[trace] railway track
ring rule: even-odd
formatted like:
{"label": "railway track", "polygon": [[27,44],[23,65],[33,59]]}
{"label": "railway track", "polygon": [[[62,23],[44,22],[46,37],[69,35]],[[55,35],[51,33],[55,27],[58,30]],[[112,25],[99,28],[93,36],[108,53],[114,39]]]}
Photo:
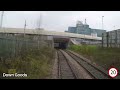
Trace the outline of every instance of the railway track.
{"label": "railway track", "polygon": [[97,67],[91,63],[89,62],[88,62],[82,58],[79,57],[75,54],[67,50],[57,50],[58,56],[58,75],[60,79],[77,79],[77,77],[74,70],[72,68],[72,66],[71,66],[69,61],[68,58],[67,59],[63,52],[65,52],[72,58],[74,58],[72,59],[76,62],[85,69],[85,71],[92,77],[90,78],[97,79],[112,79],[105,70],[102,69]]}
{"label": "railway track", "polygon": [[58,58],[58,78],[61,79],[76,79],[77,78],[72,69],[68,61],[64,55],[60,50],[57,50]]}
{"label": "railway track", "polygon": [[92,78],[97,79],[112,79],[107,73],[106,71],[97,67],[91,63],[86,61],[86,60],[83,59],[79,57],[71,52],[66,50],[65,52],[67,52],[76,62],[80,65],[89,73]]}

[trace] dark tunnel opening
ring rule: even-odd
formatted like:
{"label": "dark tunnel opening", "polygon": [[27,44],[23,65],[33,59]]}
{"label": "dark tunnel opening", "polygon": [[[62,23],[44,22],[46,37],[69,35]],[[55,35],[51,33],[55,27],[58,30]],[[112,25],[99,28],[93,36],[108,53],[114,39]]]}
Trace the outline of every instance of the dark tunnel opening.
{"label": "dark tunnel opening", "polygon": [[54,48],[59,49],[66,49],[68,45],[69,44],[62,42],[58,42],[60,43],[54,43]]}
{"label": "dark tunnel opening", "polygon": [[54,48],[59,49],[66,49],[68,47],[69,39],[69,38],[58,37],[54,37]]}

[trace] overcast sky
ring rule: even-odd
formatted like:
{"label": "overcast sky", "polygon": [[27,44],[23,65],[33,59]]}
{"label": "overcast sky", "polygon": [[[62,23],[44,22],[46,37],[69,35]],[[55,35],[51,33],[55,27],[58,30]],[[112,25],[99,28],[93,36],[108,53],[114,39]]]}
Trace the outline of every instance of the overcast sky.
{"label": "overcast sky", "polygon": [[[120,11],[6,11],[4,12],[3,23],[3,27],[8,27],[23,28],[24,26],[25,18],[27,22],[27,28],[36,28],[37,26],[38,19],[40,18],[40,12],[41,14],[41,27],[47,30],[58,31],[63,31],[67,30],[69,26],[74,26],[76,25],[76,21],[79,20],[84,22],[85,18],[87,19],[87,24],[89,24],[90,28],[102,29],[102,16],[104,16],[103,20],[104,28],[105,30],[110,31],[114,29],[120,29]],[[1,11],[0,14],[1,16]]]}

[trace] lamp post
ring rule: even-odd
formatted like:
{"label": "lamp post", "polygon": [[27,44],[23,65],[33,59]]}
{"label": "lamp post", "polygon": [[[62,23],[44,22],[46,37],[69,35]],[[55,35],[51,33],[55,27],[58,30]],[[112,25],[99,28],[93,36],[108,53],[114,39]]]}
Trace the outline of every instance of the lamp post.
{"label": "lamp post", "polygon": [[103,26],[103,17],[105,16],[102,16],[102,29],[104,29]]}
{"label": "lamp post", "polygon": [[42,17],[41,11],[40,13],[40,17],[38,23],[38,28],[40,31],[41,27]]}

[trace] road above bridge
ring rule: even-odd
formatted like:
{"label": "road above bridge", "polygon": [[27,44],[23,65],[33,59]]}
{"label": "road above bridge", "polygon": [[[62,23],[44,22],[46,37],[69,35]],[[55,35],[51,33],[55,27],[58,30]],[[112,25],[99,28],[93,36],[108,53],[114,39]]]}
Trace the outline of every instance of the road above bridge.
{"label": "road above bridge", "polygon": [[93,40],[102,40],[102,38],[100,37],[96,37],[88,35],[77,34],[64,32],[48,31],[46,30],[41,30],[31,29],[27,29],[24,31],[24,29],[22,28],[2,28],[1,30],[0,28],[0,33],[7,33],[20,34],[24,34],[24,33],[25,32],[25,34],[34,34],[38,35],[37,34],[41,35],[54,36],[64,36],[72,38],[81,38]]}

